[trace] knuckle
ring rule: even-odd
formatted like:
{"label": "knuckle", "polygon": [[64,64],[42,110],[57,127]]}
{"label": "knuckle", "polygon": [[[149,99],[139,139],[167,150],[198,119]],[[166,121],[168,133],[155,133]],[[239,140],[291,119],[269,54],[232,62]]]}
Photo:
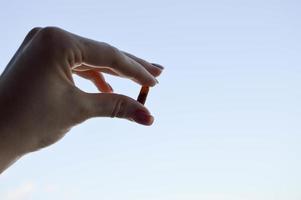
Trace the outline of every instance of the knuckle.
{"label": "knuckle", "polygon": [[119,60],[123,54],[121,54],[120,50],[115,47],[112,46],[109,48],[110,56],[111,54],[113,59],[111,60]]}
{"label": "knuckle", "polygon": [[31,29],[28,33],[26,37],[30,37],[34,35],[42,29],[41,27],[35,27]]}
{"label": "knuckle", "polygon": [[101,46],[105,49],[107,50],[115,48],[116,47],[114,47],[108,43],[104,42],[100,42]]}
{"label": "knuckle", "polygon": [[103,43],[103,45],[105,49],[106,55],[110,58],[111,62],[110,64],[113,66],[118,66],[118,65],[120,62],[122,54],[121,53],[119,49],[109,44],[105,43]]}
{"label": "knuckle", "polygon": [[70,50],[73,49],[72,46],[72,42],[69,35],[63,30],[57,27],[47,27],[40,29],[38,33],[37,41],[41,47],[42,50],[47,53],[48,56],[62,57],[65,57],[70,54]]}
{"label": "knuckle", "polygon": [[128,97],[124,96],[121,96],[116,102],[112,111],[111,115],[112,119],[113,117],[124,118],[126,117],[126,109],[128,106]]}
{"label": "knuckle", "polygon": [[56,27],[46,27],[42,29],[41,28],[40,35],[41,35],[46,39],[50,39],[56,37],[62,33],[60,32],[62,32],[60,28]]}
{"label": "knuckle", "polygon": [[64,32],[60,29],[56,27],[45,27],[39,31],[39,42],[41,42],[46,48],[51,50],[54,48],[62,49],[63,46],[64,48],[66,41],[66,37]]}

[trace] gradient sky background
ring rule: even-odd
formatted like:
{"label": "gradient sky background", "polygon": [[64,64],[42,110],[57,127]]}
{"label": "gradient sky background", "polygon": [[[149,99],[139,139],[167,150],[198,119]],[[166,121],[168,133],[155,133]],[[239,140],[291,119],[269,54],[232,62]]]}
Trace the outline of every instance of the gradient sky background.
{"label": "gradient sky background", "polygon": [[[98,199],[109,200],[246,200],[301,200],[301,194],[301,89],[301,2],[296,0],[262,0],[242,1],[238,0],[182,1],[139,1],[95,0],[77,1],[73,0],[65,1],[54,0],[48,1],[23,1],[11,0],[0,2],[0,23],[2,28],[0,34],[0,67],[1,73],[28,31],[33,27],[54,25],[83,36],[108,43],[152,62],[156,62],[165,66],[165,71],[159,79],[160,84],[151,90],[146,104],[155,117],[155,124],[150,127],[141,126],[124,120],[95,118],[73,128],[65,138],[51,147],[24,157],[0,176],[0,199],[6,200],[66,200]],[[140,87],[129,81],[107,76],[116,92],[128,95],[134,98],[138,95]],[[91,92],[97,92],[91,83],[76,77],[76,81],[81,89]]]}

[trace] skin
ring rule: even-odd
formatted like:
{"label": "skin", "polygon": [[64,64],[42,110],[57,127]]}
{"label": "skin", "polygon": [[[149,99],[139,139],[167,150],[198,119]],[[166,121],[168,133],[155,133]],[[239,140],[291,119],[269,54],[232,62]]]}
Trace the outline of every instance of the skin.
{"label": "skin", "polygon": [[[122,118],[145,125],[151,125],[154,119],[146,107],[135,100],[123,95],[113,93],[112,87],[105,81],[103,73],[105,73],[130,79],[141,85],[154,86],[158,83],[155,77],[159,76],[163,69],[162,67],[148,62],[131,54],[121,51],[109,44],[88,39],[71,33],[56,27],[48,27],[44,28],[34,28],[28,33],[20,47],[7,66],[0,78],[0,174],[19,158],[26,154],[48,146],[58,141],[74,126],[92,117],[115,117]],[[75,74],[92,81],[101,93],[86,93],[75,86],[72,75]]]}

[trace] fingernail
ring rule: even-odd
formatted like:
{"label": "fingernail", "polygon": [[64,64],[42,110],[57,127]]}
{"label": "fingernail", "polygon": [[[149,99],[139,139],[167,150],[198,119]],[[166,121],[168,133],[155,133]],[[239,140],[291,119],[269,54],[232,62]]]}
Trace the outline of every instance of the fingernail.
{"label": "fingernail", "polygon": [[149,85],[152,87],[159,83],[159,81],[154,77],[151,79],[156,83],[153,85]]}
{"label": "fingernail", "polygon": [[154,119],[154,117],[145,111],[140,109],[139,109],[135,111],[133,119],[135,121],[138,123],[145,125],[151,125],[153,123]]}
{"label": "fingernail", "polygon": [[110,89],[112,93],[113,91],[113,89],[109,83],[107,83],[107,85]]}
{"label": "fingernail", "polygon": [[162,70],[165,68],[161,65],[155,63],[151,63],[152,65],[156,67],[161,69]]}

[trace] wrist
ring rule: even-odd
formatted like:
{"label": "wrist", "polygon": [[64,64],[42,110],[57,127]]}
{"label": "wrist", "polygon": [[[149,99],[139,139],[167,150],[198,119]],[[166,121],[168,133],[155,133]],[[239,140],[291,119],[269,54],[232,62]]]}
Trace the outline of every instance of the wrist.
{"label": "wrist", "polygon": [[1,126],[0,131],[0,174],[11,165],[20,158],[23,154],[20,150],[19,147],[16,142],[15,143],[11,137],[11,135],[8,131],[7,133]]}
{"label": "wrist", "polygon": [[12,122],[15,121],[10,118],[11,114],[11,113],[7,112],[9,111],[9,107],[6,103],[5,96],[3,96],[3,91],[0,86],[0,111],[1,109],[0,116],[0,174],[23,155],[24,155],[22,148],[21,141],[17,136],[18,131],[16,130],[17,126]]}

